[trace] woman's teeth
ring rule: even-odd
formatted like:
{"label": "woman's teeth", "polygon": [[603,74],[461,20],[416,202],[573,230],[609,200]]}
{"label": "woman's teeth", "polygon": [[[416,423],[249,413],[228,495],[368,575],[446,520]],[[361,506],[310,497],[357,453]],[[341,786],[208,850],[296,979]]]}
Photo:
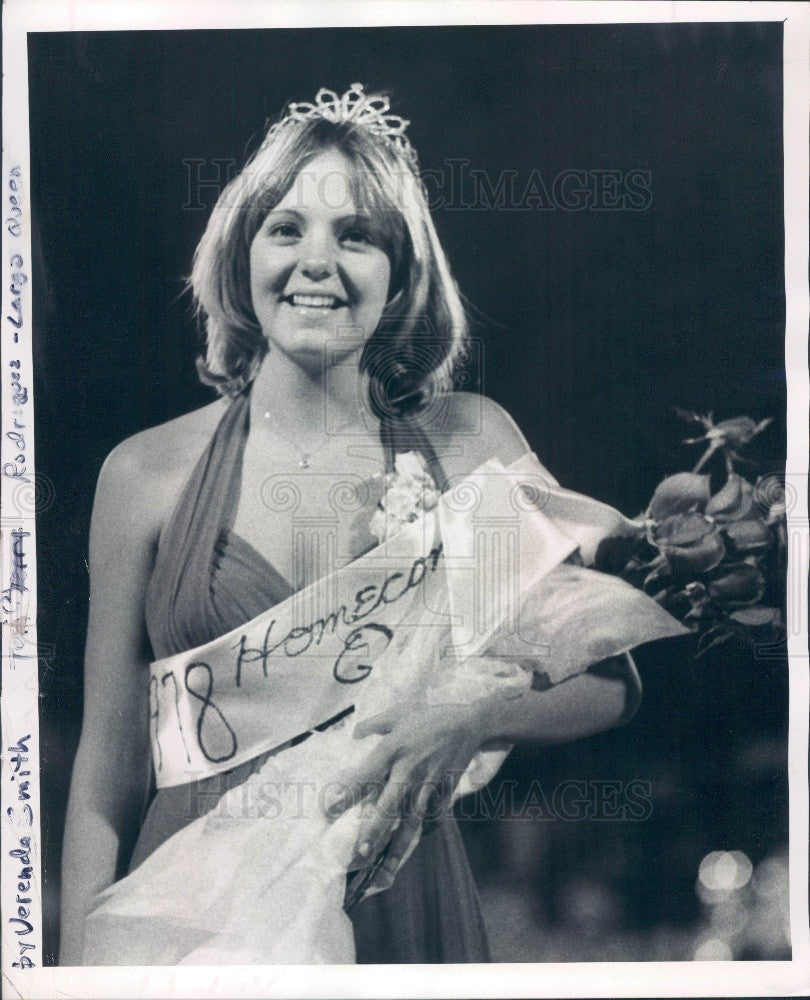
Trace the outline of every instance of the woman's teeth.
{"label": "woman's teeth", "polygon": [[342,303],[336,297],[329,295],[305,294],[294,294],[287,299],[295,306],[324,309],[335,309]]}

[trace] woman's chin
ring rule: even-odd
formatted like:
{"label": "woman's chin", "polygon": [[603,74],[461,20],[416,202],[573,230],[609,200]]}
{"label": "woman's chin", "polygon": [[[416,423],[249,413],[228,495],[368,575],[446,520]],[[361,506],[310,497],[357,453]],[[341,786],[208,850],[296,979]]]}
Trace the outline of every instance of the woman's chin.
{"label": "woman's chin", "polygon": [[281,352],[290,360],[307,372],[315,373],[326,371],[344,363],[350,359],[358,360],[363,347],[362,343],[342,341],[336,338],[320,338],[310,340],[304,339],[294,344],[277,345]]}

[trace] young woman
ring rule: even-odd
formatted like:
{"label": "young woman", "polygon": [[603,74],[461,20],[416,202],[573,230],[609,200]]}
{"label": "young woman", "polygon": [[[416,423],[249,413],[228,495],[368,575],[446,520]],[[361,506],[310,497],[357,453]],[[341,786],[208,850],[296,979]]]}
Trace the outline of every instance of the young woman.
{"label": "young woman", "polygon": [[[151,792],[149,662],[200,646],[249,621],[331,571],[350,563],[377,543],[369,527],[397,451],[418,451],[440,490],[494,457],[507,466],[529,450],[510,416],[489,398],[451,392],[451,376],[464,355],[465,315],[419,184],[416,157],[404,134],[406,122],[387,114],[387,102],[355,85],[342,97],[322,91],[313,105],[292,105],[245,169],[222,193],[197,251],[191,282],[208,334],[201,376],[222,394],[218,402],[126,440],[111,453],[100,474],[92,521],[90,547],[91,601],[86,654],[85,713],[71,790],[64,850],[61,963],[81,964],[85,917],[100,893],[263,765],[267,752],[219,774]],[[628,657],[616,657],[556,687],[483,708],[474,705],[402,706],[364,727],[383,738],[361,770],[335,761],[345,783],[332,814],[345,810],[371,782],[380,796],[358,839],[358,858],[384,857],[384,870],[396,871],[416,828],[422,837],[388,889],[350,905],[358,962],[484,962],[488,952],[476,891],[451,811],[425,823],[425,781],[445,803],[459,774],[482,746],[496,739],[564,742],[610,727],[635,711],[638,679]],[[347,482],[357,488],[358,504],[334,504],[334,488]],[[323,546],[323,510],[329,510],[331,547]]]}

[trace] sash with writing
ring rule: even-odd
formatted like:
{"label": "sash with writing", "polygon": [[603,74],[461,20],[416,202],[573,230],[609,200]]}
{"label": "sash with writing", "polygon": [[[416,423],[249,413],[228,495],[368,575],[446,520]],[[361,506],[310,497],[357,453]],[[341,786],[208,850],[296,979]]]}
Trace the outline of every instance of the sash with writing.
{"label": "sash with writing", "polygon": [[[539,645],[520,635],[519,610],[522,596],[578,548],[585,562],[591,561],[599,538],[637,532],[639,527],[608,506],[559,488],[530,454],[507,467],[492,459],[440,497],[436,509],[423,514],[360,558],[322,578],[241,627],[202,646],[152,663],[150,673],[150,733],[157,786],[172,786],[225,771],[349,711],[362,684],[392,641],[407,642],[408,629],[437,628],[449,635],[456,655],[478,656],[498,628],[512,631],[511,649],[525,647],[525,657],[540,656]],[[660,612],[655,633],[639,632],[640,641],[678,632],[675,622],[642,594],[636,597]],[[545,671],[557,681],[567,668],[558,656]]]}

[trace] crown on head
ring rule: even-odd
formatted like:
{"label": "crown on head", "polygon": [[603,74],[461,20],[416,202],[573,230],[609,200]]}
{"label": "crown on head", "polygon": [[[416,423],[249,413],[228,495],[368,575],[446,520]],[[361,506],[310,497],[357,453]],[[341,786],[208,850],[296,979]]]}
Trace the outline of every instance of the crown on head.
{"label": "crown on head", "polygon": [[415,170],[418,164],[417,155],[404,132],[410,122],[400,116],[389,113],[390,103],[386,96],[379,94],[365,95],[363,84],[353,83],[342,96],[329,89],[321,88],[316,95],[315,102],[292,102],[288,104],[286,114],[269,129],[268,136],[292,122],[304,122],[319,118],[338,124],[349,123],[354,124],[395,145]]}

